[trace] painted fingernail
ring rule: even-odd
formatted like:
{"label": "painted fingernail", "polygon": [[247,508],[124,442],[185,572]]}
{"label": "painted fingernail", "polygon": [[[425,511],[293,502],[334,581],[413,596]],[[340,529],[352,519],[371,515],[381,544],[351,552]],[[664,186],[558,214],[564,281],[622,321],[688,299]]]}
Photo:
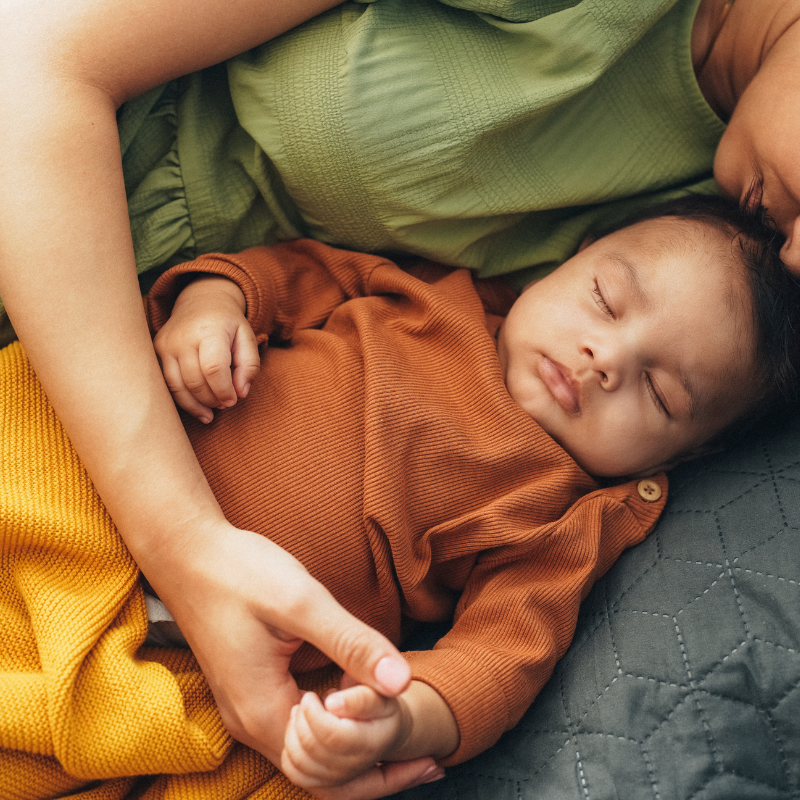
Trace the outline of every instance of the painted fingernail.
{"label": "painted fingernail", "polygon": [[404,660],[399,658],[386,656],[381,659],[377,664],[374,673],[375,678],[384,689],[392,694],[400,693],[407,684],[410,678],[410,669],[408,665]]}
{"label": "painted fingernail", "polygon": [[422,784],[434,782],[443,779],[445,776],[445,772],[442,768],[438,767],[434,767],[432,771],[426,772],[420,782]]}
{"label": "painted fingernail", "polygon": [[344,698],[339,694],[332,694],[326,698],[324,704],[327,710],[334,711],[342,710],[345,705]]}
{"label": "painted fingernail", "polygon": [[419,780],[425,779],[437,772],[440,771],[440,767],[437,764],[433,763],[419,776]]}

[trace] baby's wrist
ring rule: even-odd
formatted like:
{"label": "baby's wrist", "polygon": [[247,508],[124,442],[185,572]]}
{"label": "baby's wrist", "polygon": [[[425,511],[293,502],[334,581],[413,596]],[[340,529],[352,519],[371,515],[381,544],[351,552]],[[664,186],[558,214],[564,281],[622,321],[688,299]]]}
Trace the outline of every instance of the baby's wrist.
{"label": "baby's wrist", "polygon": [[226,276],[199,273],[187,284],[180,293],[179,298],[188,299],[196,299],[204,295],[215,296],[223,294],[235,300],[242,313],[246,314],[246,300],[243,292],[236,282]]}
{"label": "baby's wrist", "polygon": [[459,735],[455,719],[449,707],[439,693],[426,683],[413,679],[411,685],[397,698],[400,716],[397,736],[394,744],[384,760],[391,761],[404,761],[426,756],[437,758],[443,758],[451,754],[458,747]]}
{"label": "baby's wrist", "polygon": [[414,724],[414,719],[409,705],[402,695],[394,699],[397,704],[397,727],[392,741],[380,760],[384,761],[398,761],[407,760],[404,754],[413,738]]}

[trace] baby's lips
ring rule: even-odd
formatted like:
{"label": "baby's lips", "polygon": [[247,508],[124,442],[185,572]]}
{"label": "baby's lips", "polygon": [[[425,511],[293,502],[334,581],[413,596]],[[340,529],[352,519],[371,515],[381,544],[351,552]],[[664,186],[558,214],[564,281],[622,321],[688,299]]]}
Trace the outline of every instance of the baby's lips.
{"label": "baby's lips", "polygon": [[578,392],[573,382],[567,377],[568,372],[564,366],[553,361],[544,355],[540,362],[538,371],[542,380],[557,402],[567,413],[576,414],[580,413],[580,405]]}

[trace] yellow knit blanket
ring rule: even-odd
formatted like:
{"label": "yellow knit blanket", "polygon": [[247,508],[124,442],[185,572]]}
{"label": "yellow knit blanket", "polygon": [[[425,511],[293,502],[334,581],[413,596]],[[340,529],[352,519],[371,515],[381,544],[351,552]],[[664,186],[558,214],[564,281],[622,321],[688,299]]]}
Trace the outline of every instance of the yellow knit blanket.
{"label": "yellow knit blanket", "polygon": [[116,800],[133,796],[147,800],[270,798],[276,800],[308,797],[260,755],[231,741],[223,727],[209,690],[189,651],[142,647],[147,627],[145,605],[135,565],[46,398],[19,344],[0,350],[0,534],[3,546],[0,567],[0,797],[4,800],[49,800],[66,796],[83,800]]}

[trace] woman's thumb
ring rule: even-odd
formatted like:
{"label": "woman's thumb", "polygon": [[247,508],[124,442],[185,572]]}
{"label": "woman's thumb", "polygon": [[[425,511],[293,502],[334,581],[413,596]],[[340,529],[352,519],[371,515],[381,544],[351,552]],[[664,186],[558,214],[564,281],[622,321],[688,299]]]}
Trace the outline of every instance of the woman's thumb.
{"label": "woman's thumb", "polygon": [[395,646],[384,636],[358,619],[343,608],[328,592],[324,590],[325,601],[320,597],[312,604],[313,612],[305,619],[304,632],[296,631],[301,636],[327,655],[357,682],[367,685],[385,696],[396,696],[407,688],[411,679],[410,668]]}

